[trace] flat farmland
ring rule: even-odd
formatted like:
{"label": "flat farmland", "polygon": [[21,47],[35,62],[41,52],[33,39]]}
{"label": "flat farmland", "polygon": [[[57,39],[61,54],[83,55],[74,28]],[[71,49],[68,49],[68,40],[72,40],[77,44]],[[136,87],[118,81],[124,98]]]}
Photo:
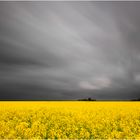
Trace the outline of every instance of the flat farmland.
{"label": "flat farmland", "polygon": [[85,101],[48,101],[50,102],[44,101],[37,102],[35,101],[8,101],[10,102],[0,101],[0,139],[140,139],[140,102],[101,102],[95,101],[91,102]]}

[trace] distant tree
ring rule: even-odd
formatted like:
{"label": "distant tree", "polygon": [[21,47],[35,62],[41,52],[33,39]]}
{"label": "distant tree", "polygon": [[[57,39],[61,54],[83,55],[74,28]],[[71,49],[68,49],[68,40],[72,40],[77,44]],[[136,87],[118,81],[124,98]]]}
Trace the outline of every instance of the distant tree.
{"label": "distant tree", "polygon": [[90,98],[88,98],[88,101],[92,101],[92,99]]}
{"label": "distant tree", "polygon": [[90,98],[84,99],[77,99],[80,101],[96,101],[96,99],[93,99],[89,97]]}

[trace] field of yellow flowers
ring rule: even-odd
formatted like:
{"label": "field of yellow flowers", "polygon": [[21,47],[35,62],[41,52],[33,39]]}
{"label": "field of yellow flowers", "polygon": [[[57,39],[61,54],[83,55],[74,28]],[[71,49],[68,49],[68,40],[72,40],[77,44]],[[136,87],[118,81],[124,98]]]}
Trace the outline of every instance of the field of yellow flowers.
{"label": "field of yellow flowers", "polygon": [[130,139],[140,139],[140,102],[79,102],[77,101],[69,102],[24,102],[0,102],[0,139],[60,139],[117,139],[123,139],[121,138]]}

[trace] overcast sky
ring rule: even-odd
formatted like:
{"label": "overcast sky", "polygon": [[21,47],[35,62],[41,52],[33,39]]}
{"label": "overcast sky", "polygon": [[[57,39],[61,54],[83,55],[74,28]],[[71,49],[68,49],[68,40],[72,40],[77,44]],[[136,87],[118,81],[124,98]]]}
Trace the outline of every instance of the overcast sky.
{"label": "overcast sky", "polygon": [[41,2],[1,2],[0,3],[0,99],[17,99],[30,100],[35,99],[40,100],[75,99],[92,97],[98,99],[121,99],[140,98],[140,2],[94,2],[96,1],[88,2]]}

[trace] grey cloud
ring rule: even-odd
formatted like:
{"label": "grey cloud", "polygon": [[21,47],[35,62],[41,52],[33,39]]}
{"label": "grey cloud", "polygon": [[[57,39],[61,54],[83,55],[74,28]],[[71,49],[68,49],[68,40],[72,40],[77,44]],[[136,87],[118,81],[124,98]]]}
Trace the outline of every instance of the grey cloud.
{"label": "grey cloud", "polygon": [[139,29],[140,20],[139,16],[140,2],[58,2],[45,2],[0,2],[0,78],[2,82],[0,84],[1,98],[6,99],[42,99],[68,99],[85,98],[91,96],[101,99],[125,99],[139,97],[139,88],[140,82],[139,78],[140,72],[139,41],[140,27]]}

